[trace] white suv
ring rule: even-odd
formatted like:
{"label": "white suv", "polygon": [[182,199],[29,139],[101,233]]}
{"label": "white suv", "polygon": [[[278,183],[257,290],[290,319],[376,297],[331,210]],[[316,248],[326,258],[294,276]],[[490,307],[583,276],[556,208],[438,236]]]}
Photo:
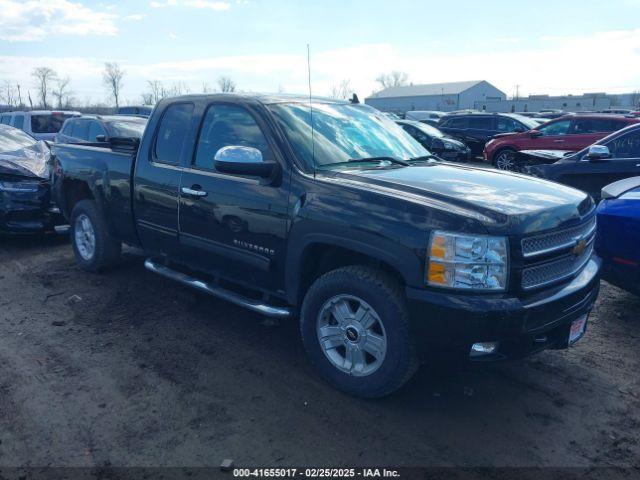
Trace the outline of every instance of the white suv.
{"label": "white suv", "polygon": [[38,140],[47,140],[54,141],[55,136],[61,128],[65,120],[69,118],[82,115],[80,112],[72,111],[61,111],[39,110],[37,111],[29,111],[5,112],[0,115],[0,124],[10,125],[14,127],[22,130]]}

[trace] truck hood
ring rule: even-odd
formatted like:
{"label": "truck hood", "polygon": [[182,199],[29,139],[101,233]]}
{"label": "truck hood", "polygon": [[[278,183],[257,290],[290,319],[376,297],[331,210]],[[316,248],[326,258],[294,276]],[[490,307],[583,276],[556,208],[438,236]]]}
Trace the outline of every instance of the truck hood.
{"label": "truck hood", "polygon": [[526,234],[576,223],[594,208],[593,202],[587,194],[572,188],[540,179],[513,173],[433,161],[406,167],[343,171],[336,174],[335,180],[358,184],[367,189],[426,204],[429,206],[475,218],[484,224],[488,231],[512,234]]}

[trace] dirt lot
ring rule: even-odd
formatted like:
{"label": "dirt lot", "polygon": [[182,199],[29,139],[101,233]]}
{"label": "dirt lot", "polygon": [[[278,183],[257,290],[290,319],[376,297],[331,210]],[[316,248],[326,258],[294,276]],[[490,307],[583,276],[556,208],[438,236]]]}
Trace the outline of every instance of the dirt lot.
{"label": "dirt lot", "polygon": [[237,465],[372,465],[554,466],[639,465],[640,453],[640,300],[605,283],[586,337],[572,350],[547,352],[517,363],[473,367],[458,372],[435,372],[426,367],[397,395],[380,401],[361,401],[335,392],[316,377],[306,361],[294,321],[269,326],[263,318],[195,292],[145,271],[140,258],[129,254],[120,268],[103,275],[90,275],[76,268],[69,244],[62,238],[39,240],[1,240],[0,255],[0,465],[218,466],[223,458],[234,458]]}

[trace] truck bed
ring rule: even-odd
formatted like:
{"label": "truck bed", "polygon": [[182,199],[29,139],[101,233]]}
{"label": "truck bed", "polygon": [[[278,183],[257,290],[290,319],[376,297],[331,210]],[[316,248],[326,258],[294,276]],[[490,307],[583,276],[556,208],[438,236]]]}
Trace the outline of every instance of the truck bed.
{"label": "truck bed", "polygon": [[[104,217],[108,222],[108,227],[112,235],[126,243],[137,245],[138,241],[134,224],[131,179],[137,148],[121,148],[115,149],[88,145],[66,144],[53,144],[52,149],[52,160],[54,164],[54,184],[53,189],[54,197],[66,218],[70,217],[71,212],[67,205],[71,204],[69,195],[83,196],[89,193],[105,211]],[[76,184],[83,187],[72,188]],[[86,184],[91,192],[86,192]]]}

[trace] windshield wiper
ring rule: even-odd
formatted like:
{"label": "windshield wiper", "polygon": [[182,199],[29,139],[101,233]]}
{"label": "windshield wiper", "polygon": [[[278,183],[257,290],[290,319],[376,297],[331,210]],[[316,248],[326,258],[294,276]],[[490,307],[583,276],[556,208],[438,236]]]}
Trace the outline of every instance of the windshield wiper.
{"label": "windshield wiper", "polygon": [[404,160],[400,160],[392,157],[384,156],[379,156],[377,157],[362,158],[350,159],[346,163],[357,163],[378,162],[382,162],[386,161],[395,164],[406,166],[410,164]]}
{"label": "windshield wiper", "polygon": [[410,158],[407,162],[415,162],[429,160],[433,159],[437,160],[441,160],[436,155],[431,154],[427,155]]}

